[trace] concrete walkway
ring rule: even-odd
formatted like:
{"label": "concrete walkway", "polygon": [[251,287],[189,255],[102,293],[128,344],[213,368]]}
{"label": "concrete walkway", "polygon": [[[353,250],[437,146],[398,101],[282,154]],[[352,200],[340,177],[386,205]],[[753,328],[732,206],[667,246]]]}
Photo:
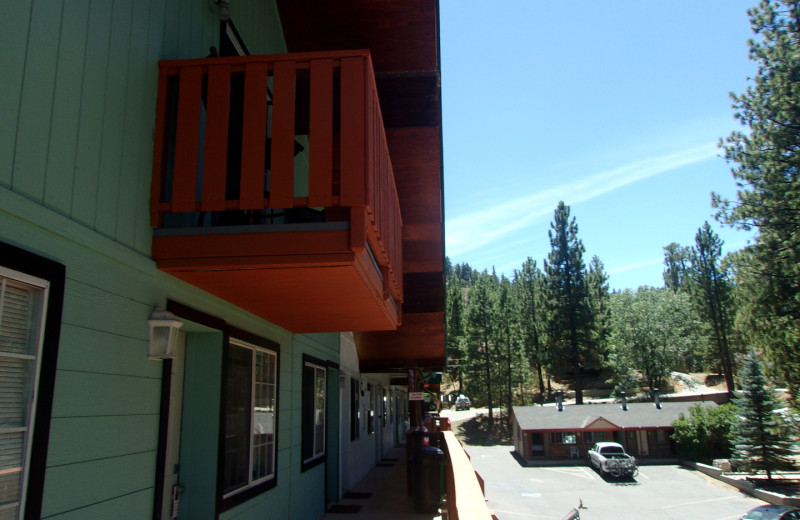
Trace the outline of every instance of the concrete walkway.
{"label": "concrete walkway", "polygon": [[440,514],[419,514],[414,511],[413,499],[407,492],[405,447],[396,447],[387,455],[385,459],[370,471],[364,479],[360,482],[341,500],[329,508],[327,513],[321,519],[328,520],[367,519],[374,520],[397,520],[409,518],[423,520],[442,520]]}

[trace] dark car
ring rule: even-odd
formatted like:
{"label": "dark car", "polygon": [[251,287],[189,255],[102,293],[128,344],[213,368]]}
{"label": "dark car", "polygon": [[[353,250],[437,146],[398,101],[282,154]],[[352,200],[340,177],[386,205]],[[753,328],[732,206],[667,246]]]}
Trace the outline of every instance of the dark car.
{"label": "dark car", "polygon": [[457,410],[469,410],[471,406],[471,403],[469,398],[462,394],[456,399],[455,408]]}
{"label": "dark car", "polygon": [[775,505],[763,505],[755,508],[749,511],[741,520],[800,520],[800,509],[791,506]]}

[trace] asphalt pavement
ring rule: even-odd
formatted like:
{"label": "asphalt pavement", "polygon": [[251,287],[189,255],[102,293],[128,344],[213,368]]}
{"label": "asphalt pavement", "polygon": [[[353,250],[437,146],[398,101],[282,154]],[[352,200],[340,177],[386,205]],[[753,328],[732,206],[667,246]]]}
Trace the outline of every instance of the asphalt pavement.
{"label": "asphalt pavement", "polygon": [[523,467],[512,454],[513,446],[499,446],[487,447],[465,446],[473,465],[485,482],[485,492],[488,506],[500,520],[536,520],[545,519],[560,520],[573,508],[581,506],[580,513],[582,520],[670,520],[677,519],[734,520],[739,518],[748,510],[764,503],[695,471],[675,465],[641,466],[639,475],[632,479],[605,479],[588,466],[571,466]]}
{"label": "asphalt pavement", "polygon": [[[450,410],[446,409],[441,411],[440,416],[450,418],[451,422],[455,422],[468,419],[478,415],[483,415],[488,414],[488,408],[471,408],[467,410]],[[496,413],[499,409],[496,408],[492,411]]]}

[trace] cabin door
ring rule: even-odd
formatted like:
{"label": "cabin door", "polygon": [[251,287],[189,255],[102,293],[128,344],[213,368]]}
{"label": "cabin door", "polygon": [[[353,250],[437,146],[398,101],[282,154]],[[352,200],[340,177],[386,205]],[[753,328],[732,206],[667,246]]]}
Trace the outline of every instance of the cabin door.
{"label": "cabin door", "polygon": [[639,456],[649,456],[649,447],[647,431],[641,430],[637,430],[637,434],[639,449],[639,453],[638,451]]}

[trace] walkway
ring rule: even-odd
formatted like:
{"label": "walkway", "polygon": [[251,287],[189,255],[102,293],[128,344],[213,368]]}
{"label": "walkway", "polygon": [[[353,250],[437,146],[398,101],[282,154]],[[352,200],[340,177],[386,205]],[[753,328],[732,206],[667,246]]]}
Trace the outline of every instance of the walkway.
{"label": "walkway", "polygon": [[412,496],[407,494],[405,447],[396,447],[387,455],[385,459],[370,471],[364,479],[360,482],[341,500],[329,508],[328,512],[321,518],[325,520],[346,520],[350,519],[389,520],[415,519],[422,520],[441,520],[441,516],[437,514],[415,514]]}

